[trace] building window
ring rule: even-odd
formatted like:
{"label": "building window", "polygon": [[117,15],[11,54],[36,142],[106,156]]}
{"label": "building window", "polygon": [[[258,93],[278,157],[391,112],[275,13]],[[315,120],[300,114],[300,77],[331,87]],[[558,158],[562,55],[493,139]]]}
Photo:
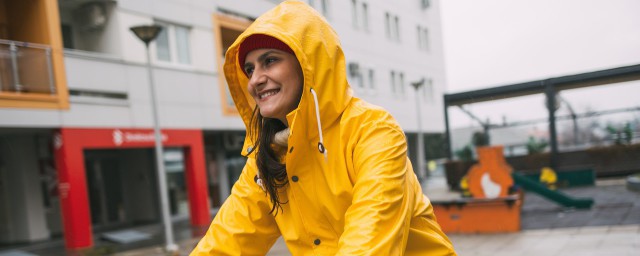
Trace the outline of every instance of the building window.
{"label": "building window", "polygon": [[431,79],[427,79],[426,83],[424,84],[423,93],[424,98],[426,102],[431,103],[433,103],[434,99],[434,92],[433,80]]}
{"label": "building window", "polygon": [[161,22],[155,22],[164,28],[162,30],[155,41],[156,51],[156,56],[158,60],[163,61],[182,64],[191,64],[190,51],[190,30],[188,27],[172,24]]}
{"label": "building window", "polygon": [[398,80],[399,94],[403,97],[405,96],[405,92],[404,77],[404,73],[400,72],[397,73],[399,73],[398,78],[399,78]]}
{"label": "building window", "polygon": [[369,87],[372,91],[375,91],[376,86],[375,83],[375,70],[372,68],[371,67],[368,71]]}
{"label": "building window", "polygon": [[364,2],[362,4],[362,25],[365,31],[369,31],[369,21],[368,4]]}
{"label": "building window", "polygon": [[420,4],[423,11],[424,10],[428,8],[429,8],[430,4],[430,0],[420,0]]}
{"label": "building window", "polygon": [[422,29],[420,25],[417,25],[416,29],[417,33],[416,32],[417,38],[417,43],[418,49],[422,49]]}
{"label": "building window", "polygon": [[352,23],[353,27],[357,30],[361,28],[365,31],[369,31],[369,21],[368,4],[365,2],[363,2],[359,5],[357,0],[353,0],[351,1],[352,9]]}
{"label": "building window", "polygon": [[352,5],[352,24],[355,29],[358,29],[359,27],[358,21],[359,19],[358,17],[357,2],[356,0],[353,0],[351,1]]}
{"label": "building window", "polygon": [[422,31],[422,46],[424,50],[429,50],[429,45],[430,47],[429,40],[429,35],[428,30],[427,28],[423,28]]}
{"label": "building window", "polygon": [[321,4],[321,12],[325,18],[329,19],[330,15],[329,8],[329,0],[320,0]]}
{"label": "building window", "polygon": [[428,51],[429,49],[429,36],[428,29],[418,25],[417,28],[418,48],[422,50]]}
{"label": "building window", "polygon": [[387,12],[386,14],[385,12],[385,25],[387,38],[393,40],[391,41],[395,41],[400,42],[400,27],[399,22],[400,24],[399,18],[397,15],[393,15]]}
{"label": "building window", "polygon": [[388,39],[391,39],[391,28],[390,15],[387,11],[385,14],[385,34]]}
{"label": "building window", "polygon": [[399,97],[404,98],[406,97],[405,88],[405,80],[404,73],[399,71],[391,70],[390,73],[390,79],[392,90],[392,95],[395,97]]}
{"label": "building window", "polygon": [[399,42],[401,41],[400,36],[400,32],[399,17],[396,15],[394,19],[395,23],[394,24],[395,36],[395,40]]}
{"label": "building window", "polygon": [[395,71],[391,70],[390,73],[390,80],[392,92],[393,95],[396,95],[396,76]]}
{"label": "building window", "polygon": [[[220,60],[218,63],[218,70],[219,74],[224,74],[223,65],[225,58],[225,54],[227,50],[241,33],[248,28],[252,21],[236,17],[219,14],[215,14],[213,21],[214,37],[216,40],[216,48],[217,56]],[[218,75],[218,81],[221,99],[220,102],[222,106],[223,115],[230,116],[237,116],[238,113],[228,88],[224,75]]]}

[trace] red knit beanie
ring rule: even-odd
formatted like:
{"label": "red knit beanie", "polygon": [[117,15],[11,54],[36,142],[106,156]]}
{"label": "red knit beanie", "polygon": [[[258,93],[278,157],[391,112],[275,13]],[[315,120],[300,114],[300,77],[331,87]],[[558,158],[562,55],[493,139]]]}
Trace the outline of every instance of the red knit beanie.
{"label": "red knit beanie", "polygon": [[288,45],[281,41],[273,37],[267,35],[261,34],[255,34],[246,38],[241,44],[239,48],[238,60],[241,68],[242,66],[243,68],[247,54],[252,51],[258,49],[275,49],[279,50],[295,55],[293,51]]}

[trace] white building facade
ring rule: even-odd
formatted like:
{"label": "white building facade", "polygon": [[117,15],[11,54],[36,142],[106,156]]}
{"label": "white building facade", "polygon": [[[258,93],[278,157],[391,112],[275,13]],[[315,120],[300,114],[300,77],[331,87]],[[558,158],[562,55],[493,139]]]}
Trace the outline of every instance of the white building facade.
{"label": "white building facade", "polygon": [[[171,213],[175,219],[191,219],[192,225],[207,225],[211,217],[208,210],[217,208],[227,196],[244,163],[240,153],[245,128],[230,98],[222,72],[222,62],[225,50],[253,19],[282,1],[254,0],[122,0],[118,1],[60,0],[56,1],[40,0],[32,5],[0,0],[0,14],[45,11],[42,22],[29,25],[32,32],[45,38],[19,36],[20,19],[9,15],[0,20],[0,37],[4,56],[0,65],[2,88],[0,94],[0,244],[38,241],[60,234],[64,235],[67,248],[76,249],[94,246],[91,234],[97,231],[159,222],[156,180],[152,149],[152,107],[144,44],[128,29],[134,25],[159,24],[165,29],[150,46],[151,64],[158,102],[159,123],[163,131]],[[411,83],[422,81],[423,87],[418,91],[422,130],[426,133],[442,133],[444,129],[442,98],[446,85],[440,20],[439,1],[415,0],[384,1],[364,0],[308,0],[332,25],[340,37],[346,57],[349,81],[357,96],[386,109],[397,119],[407,134],[412,149],[417,130],[416,93]],[[36,43],[54,55],[42,55],[44,68],[36,70],[19,64]],[[49,87],[42,92],[35,89],[45,82],[32,82],[28,77],[43,77]]]}

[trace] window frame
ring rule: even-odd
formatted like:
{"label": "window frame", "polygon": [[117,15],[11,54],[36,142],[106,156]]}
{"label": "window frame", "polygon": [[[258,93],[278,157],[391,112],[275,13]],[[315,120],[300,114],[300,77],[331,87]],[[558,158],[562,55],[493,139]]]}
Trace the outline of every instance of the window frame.
{"label": "window frame", "polygon": [[246,21],[233,17],[218,13],[213,15],[213,20],[212,18],[215,39],[214,41],[216,49],[216,58],[222,58],[217,61],[218,71],[218,85],[220,93],[220,98],[222,106],[222,114],[225,116],[240,116],[233,101],[228,99],[227,95],[229,92],[223,68],[224,62],[224,52],[222,38],[222,28],[233,30],[236,30],[241,32],[247,29],[251,25],[251,21]]}
{"label": "window frame", "polygon": [[[154,40],[152,43],[152,51],[155,53],[152,55],[153,61],[157,64],[166,64],[174,66],[191,67],[193,66],[192,45],[192,29],[191,27],[169,22],[164,21],[160,20],[154,20],[154,24],[159,25],[163,27],[163,32],[166,32],[167,36],[168,45],[169,51],[169,60],[160,59],[158,55],[158,41]],[[187,30],[187,55],[188,63],[184,63],[180,61],[180,57],[178,45],[177,27],[183,28]]]}

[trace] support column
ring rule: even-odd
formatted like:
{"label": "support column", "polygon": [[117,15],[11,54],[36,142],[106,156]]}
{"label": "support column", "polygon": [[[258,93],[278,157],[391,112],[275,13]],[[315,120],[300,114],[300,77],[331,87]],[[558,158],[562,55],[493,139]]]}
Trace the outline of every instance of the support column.
{"label": "support column", "polygon": [[210,209],[208,201],[208,186],[207,182],[202,134],[199,133],[198,139],[184,150],[185,156],[185,171],[189,202],[191,222],[192,226],[208,226],[210,223]]}
{"label": "support column", "polygon": [[58,188],[61,204],[64,231],[65,247],[68,249],[81,249],[93,246],[92,233],[92,225],[90,215],[90,208],[89,204],[83,153],[82,148],[75,139],[72,132],[62,129],[54,136],[55,156],[59,182]]}
{"label": "support column", "polygon": [[449,119],[448,110],[448,102],[445,95],[444,104],[444,109],[445,129],[445,145],[446,155],[448,160],[452,160],[451,146],[450,131]]}
{"label": "support column", "polygon": [[557,157],[558,151],[557,142],[556,119],[555,115],[556,107],[556,95],[555,88],[553,82],[546,80],[545,83],[545,90],[546,100],[548,112],[549,132],[550,146],[551,151],[550,154],[550,167],[555,169],[557,164]]}

